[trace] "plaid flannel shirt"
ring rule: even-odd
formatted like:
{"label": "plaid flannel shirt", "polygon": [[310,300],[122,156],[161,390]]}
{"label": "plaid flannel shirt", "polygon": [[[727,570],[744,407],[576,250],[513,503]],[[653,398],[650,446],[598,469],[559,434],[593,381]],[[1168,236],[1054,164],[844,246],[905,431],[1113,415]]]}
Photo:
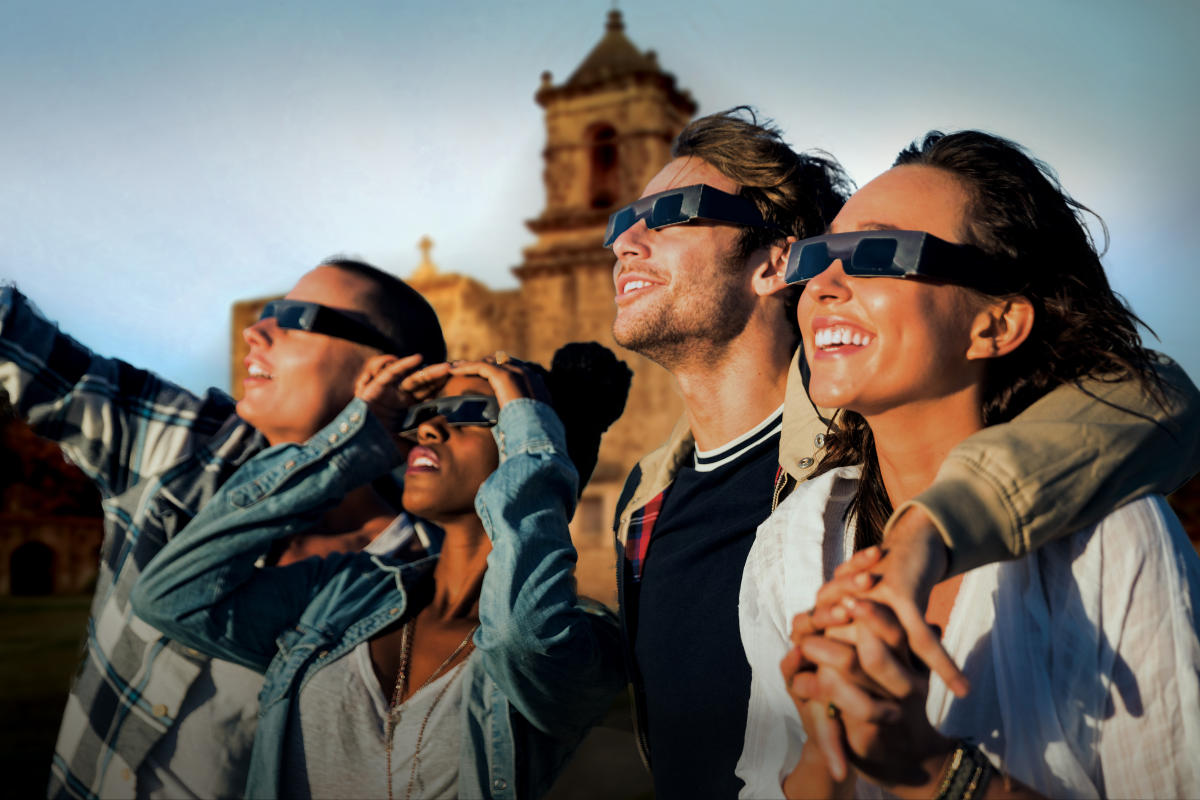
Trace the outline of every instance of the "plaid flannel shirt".
{"label": "plaid flannel shirt", "polygon": [[49,796],[86,798],[134,796],[137,769],[156,743],[170,730],[185,696],[207,658],[170,640],[131,613],[128,597],[142,569],[242,463],[267,445],[261,435],[236,416],[232,397],[212,388],[201,399],[150,373],[115,359],[101,358],[61,332],[12,286],[0,287],[0,384],[16,411],[39,435],[57,442],[66,456],[96,483],[102,495],[104,538],[83,659],[72,684],[51,767]]}

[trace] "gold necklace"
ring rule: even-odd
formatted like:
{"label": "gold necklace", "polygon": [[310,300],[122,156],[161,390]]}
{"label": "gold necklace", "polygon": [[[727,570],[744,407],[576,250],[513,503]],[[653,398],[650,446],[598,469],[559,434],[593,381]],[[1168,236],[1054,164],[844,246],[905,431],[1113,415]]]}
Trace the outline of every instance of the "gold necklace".
{"label": "gold necklace", "polygon": [[[416,619],[415,615],[402,627],[401,654],[396,685],[385,723],[386,760],[388,799],[393,800],[392,749],[394,733],[399,720],[402,699],[407,689]],[[409,779],[405,796],[406,800],[411,797],[420,755],[424,732],[435,707],[445,694],[453,681],[448,681],[439,692],[423,718],[415,745]],[[429,677],[414,691],[414,695],[444,674],[451,663],[462,653],[473,649],[472,636],[479,627],[478,622],[455,649]],[[456,668],[461,668],[466,662],[465,658]]]}

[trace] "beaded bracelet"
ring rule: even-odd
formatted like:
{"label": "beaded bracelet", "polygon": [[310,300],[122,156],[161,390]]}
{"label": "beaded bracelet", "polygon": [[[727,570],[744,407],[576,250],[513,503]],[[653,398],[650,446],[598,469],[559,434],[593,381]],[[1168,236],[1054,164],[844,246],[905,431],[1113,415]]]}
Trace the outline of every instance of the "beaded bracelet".
{"label": "beaded bracelet", "polygon": [[970,800],[984,795],[989,781],[997,771],[984,753],[975,746],[964,740],[959,740],[953,753],[948,761],[934,800]]}

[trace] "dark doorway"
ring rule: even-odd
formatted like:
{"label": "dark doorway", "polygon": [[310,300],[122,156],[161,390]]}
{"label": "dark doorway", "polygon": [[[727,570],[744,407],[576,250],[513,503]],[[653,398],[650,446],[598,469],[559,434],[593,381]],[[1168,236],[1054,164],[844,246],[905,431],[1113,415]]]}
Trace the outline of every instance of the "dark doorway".
{"label": "dark doorway", "polygon": [[54,551],[47,545],[41,542],[32,541],[21,545],[13,551],[10,562],[10,583],[12,595],[44,595],[53,593],[54,581],[53,569],[54,563]]}

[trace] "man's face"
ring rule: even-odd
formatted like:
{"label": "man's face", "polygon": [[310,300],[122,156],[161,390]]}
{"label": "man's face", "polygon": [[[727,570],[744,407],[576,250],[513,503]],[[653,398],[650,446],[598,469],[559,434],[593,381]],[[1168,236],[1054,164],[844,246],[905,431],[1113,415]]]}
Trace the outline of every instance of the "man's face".
{"label": "man's face", "polygon": [[[243,335],[250,348],[245,362],[249,375],[244,381],[244,397],[237,405],[238,414],[265,435],[270,444],[306,441],[337,415],[353,397],[356,378],[370,356],[379,354],[378,350],[328,335],[279,327],[273,318],[266,318],[246,328]],[[286,297],[350,311],[364,311],[368,306],[366,300],[375,288],[369,280],[334,267],[320,266],[303,276]]]}
{"label": "man's face", "polygon": [[[756,296],[750,285],[751,271],[735,256],[742,229],[730,224],[699,220],[650,231],[642,220],[618,236],[611,247],[617,259],[614,269],[617,311],[613,326],[614,338],[619,345],[641,353],[669,369],[692,351],[707,344],[723,344],[741,333],[755,308]],[[691,157],[675,159],[660,171],[645,188],[642,197],[677,187],[703,183],[729,193],[737,193],[739,186],[708,163]]]}

